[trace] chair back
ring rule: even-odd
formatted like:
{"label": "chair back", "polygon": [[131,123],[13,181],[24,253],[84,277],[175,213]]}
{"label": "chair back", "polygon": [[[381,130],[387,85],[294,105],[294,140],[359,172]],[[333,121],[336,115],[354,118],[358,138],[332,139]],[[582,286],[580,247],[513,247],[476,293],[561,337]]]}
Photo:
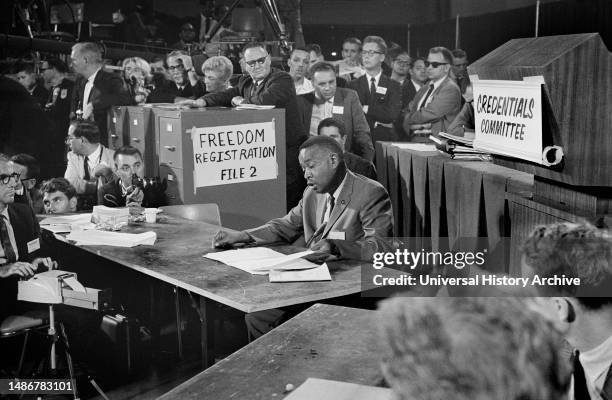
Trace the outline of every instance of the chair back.
{"label": "chair back", "polygon": [[221,220],[220,211],[218,205],[214,203],[208,203],[204,204],[196,204],[176,205],[159,207],[167,214],[191,220],[199,221],[221,226]]}

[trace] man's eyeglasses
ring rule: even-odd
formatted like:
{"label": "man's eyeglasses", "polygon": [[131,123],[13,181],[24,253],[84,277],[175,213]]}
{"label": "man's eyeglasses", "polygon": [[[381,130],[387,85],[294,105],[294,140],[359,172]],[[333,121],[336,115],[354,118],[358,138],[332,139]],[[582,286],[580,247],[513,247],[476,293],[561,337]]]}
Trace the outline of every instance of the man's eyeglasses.
{"label": "man's eyeglasses", "polygon": [[172,71],[177,70],[182,70],[184,69],[184,65],[178,64],[180,65],[172,65],[168,67],[168,70]]}
{"label": "man's eyeglasses", "polygon": [[268,56],[267,55],[265,56],[254,60],[248,61],[245,60],[246,65],[250,66],[248,67],[253,67],[257,64],[262,65],[264,64]]}
{"label": "man's eyeglasses", "polygon": [[20,174],[18,173],[13,173],[11,174],[0,174],[0,183],[7,186],[12,178],[15,183],[19,181],[20,177]]}
{"label": "man's eyeglasses", "polygon": [[374,56],[376,54],[384,54],[380,51],[369,50],[367,51],[362,51],[362,54],[368,56]]}
{"label": "man's eyeglasses", "polygon": [[29,190],[31,190],[36,184],[36,178],[26,178],[21,180],[21,184],[26,188]]}
{"label": "man's eyeglasses", "polygon": [[426,68],[427,67],[431,66],[433,68],[437,68],[442,65],[448,65],[448,63],[442,62],[433,62],[425,61],[424,63]]}
{"label": "man's eyeglasses", "polygon": [[73,136],[67,136],[65,139],[65,143],[68,144],[70,144],[71,141],[75,139],[77,139],[77,137]]}

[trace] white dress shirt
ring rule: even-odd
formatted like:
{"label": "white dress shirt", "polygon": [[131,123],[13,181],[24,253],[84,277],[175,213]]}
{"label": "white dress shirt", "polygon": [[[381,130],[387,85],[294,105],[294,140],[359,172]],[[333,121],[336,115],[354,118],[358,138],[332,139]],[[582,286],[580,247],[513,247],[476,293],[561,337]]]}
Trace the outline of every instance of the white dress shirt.
{"label": "white dress shirt", "polygon": [[100,68],[94,72],[87,80],[86,84],[85,84],[83,100],[83,107],[89,103],[90,103],[90,99],[89,99],[91,92],[93,88],[95,78],[100,70]]}

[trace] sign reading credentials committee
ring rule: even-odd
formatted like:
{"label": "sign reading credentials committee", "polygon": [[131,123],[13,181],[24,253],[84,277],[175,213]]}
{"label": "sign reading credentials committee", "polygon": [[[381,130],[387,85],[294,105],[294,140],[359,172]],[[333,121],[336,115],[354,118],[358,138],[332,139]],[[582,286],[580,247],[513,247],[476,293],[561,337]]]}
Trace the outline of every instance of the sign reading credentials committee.
{"label": "sign reading credentials committee", "polygon": [[542,121],[542,99],[540,82],[512,81],[478,80],[473,82],[474,96],[475,132],[474,148],[485,151],[514,157],[541,164],[543,163]]}
{"label": "sign reading credentials committee", "polygon": [[274,121],[269,122],[198,128],[191,129],[194,154],[194,187],[202,187],[274,179],[278,178],[277,149],[276,145]]}

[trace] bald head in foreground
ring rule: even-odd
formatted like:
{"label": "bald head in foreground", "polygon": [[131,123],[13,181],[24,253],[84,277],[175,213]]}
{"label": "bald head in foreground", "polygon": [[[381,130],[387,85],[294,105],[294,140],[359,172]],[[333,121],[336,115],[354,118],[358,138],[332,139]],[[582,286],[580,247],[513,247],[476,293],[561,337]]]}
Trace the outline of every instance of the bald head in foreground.
{"label": "bald head in foreground", "polygon": [[398,298],[383,301],[379,311],[379,318],[384,346],[383,372],[398,400],[428,400],[432,399],[483,400],[499,399],[510,400],[566,400],[570,379],[570,366],[567,360],[562,359],[558,351],[561,336],[552,323],[535,311],[531,299],[507,298]]}

